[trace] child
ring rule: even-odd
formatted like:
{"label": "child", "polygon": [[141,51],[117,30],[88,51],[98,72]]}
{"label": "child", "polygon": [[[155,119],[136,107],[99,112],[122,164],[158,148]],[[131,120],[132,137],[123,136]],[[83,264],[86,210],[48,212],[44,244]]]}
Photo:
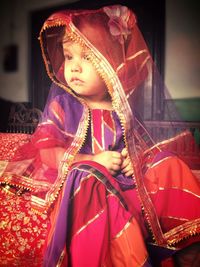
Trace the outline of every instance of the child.
{"label": "child", "polygon": [[[86,103],[90,110],[94,110],[98,109],[104,111],[102,110],[112,111],[112,107],[111,100],[106,87],[105,83],[96,71],[89,59],[88,51],[82,48],[78,43],[63,40],[63,50],[65,59],[64,76],[67,83],[77,95],[84,99]],[[133,174],[133,170],[131,166],[130,161],[127,157],[127,153],[126,149],[123,149],[122,153],[115,151],[111,151],[107,150],[97,154],[77,154],[73,162],[78,162],[84,160],[91,160],[96,162],[106,167],[109,171],[111,175],[116,175],[117,171],[121,170],[126,176],[130,176]],[[65,149],[60,149],[59,154],[57,149],[54,154],[51,147],[48,152],[44,149],[40,150],[42,161],[44,162],[52,167],[57,168],[64,154]],[[50,159],[49,155],[53,155],[53,160]],[[122,157],[124,159],[122,165]]]}
{"label": "child", "polygon": [[[32,190],[30,201],[33,209],[41,213],[48,212],[51,220],[45,246],[44,266],[52,267],[57,266],[149,266],[159,264],[173,264],[173,254],[177,255],[179,250],[199,240],[200,224],[199,183],[185,163],[167,150],[171,144],[180,146],[183,138],[190,138],[187,132],[164,142],[154,142],[143,125],[135,116],[136,101],[135,96],[149,92],[153,73],[155,74],[155,68],[145,43],[137,27],[135,17],[131,10],[123,6],[116,5],[95,10],[66,11],[55,13],[44,23],[40,35],[41,48],[48,74],[53,82],[42,119],[30,141],[19,148],[5,169],[1,178],[3,182],[9,172],[9,182],[13,185],[21,184],[26,188]],[[155,75],[153,80],[157,86],[157,80]],[[15,170],[15,176],[10,174]],[[14,180],[17,174],[18,181]]]}
{"label": "child", "polygon": [[[154,243],[154,249],[161,247],[164,252],[163,260],[191,242],[198,241],[198,237],[190,238],[188,242],[184,240],[190,236],[191,231],[195,228],[195,234],[199,232],[199,207],[192,208],[191,204],[199,201],[200,188],[198,182],[188,168],[182,161],[167,150],[162,143],[155,145],[143,126],[134,115],[135,102],[133,98],[135,91],[149,90],[150,75],[155,69],[147,48],[136,25],[136,21],[132,12],[125,7],[119,6],[113,6],[91,11],[66,11],[54,14],[45,23],[41,31],[40,39],[44,58],[49,75],[56,85],[64,89],[66,93],[54,93],[46,111],[52,123],[58,125],[65,134],[72,136],[68,150],[63,151],[64,155],[61,161],[67,173],[67,178],[63,178],[64,187],[58,203],[59,209],[52,217],[52,225],[47,244],[47,248],[44,266],[54,266],[59,262],[65,266],[71,265],[76,266],[120,266],[123,261],[123,266],[148,266],[148,256],[142,240]],[[174,141],[178,144],[186,134],[179,134]],[[123,249],[124,242],[130,245]],[[135,243],[137,243],[140,253],[136,250]],[[189,213],[185,206],[191,207]],[[94,234],[98,230],[99,236]],[[173,143],[170,139],[167,144]],[[156,85],[156,75],[154,81]],[[171,250],[167,249],[172,246]]]}
{"label": "child", "polygon": [[[69,243],[73,248],[70,261],[67,261],[67,254],[59,255],[59,259],[50,254],[46,255],[45,266],[57,266],[57,261],[61,261],[64,266],[70,264],[74,266],[99,266],[103,264],[109,264],[110,261],[117,266],[121,264],[122,258],[125,265],[131,264],[135,265],[149,266],[148,260],[148,256],[138,224],[132,213],[126,211],[124,199],[120,195],[120,189],[118,184],[113,180],[113,176],[125,185],[127,180],[127,186],[131,188],[133,185],[131,177],[133,170],[128,154],[123,141],[120,123],[112,107],[111,98],[109,94],[105,83],[92,64],[90,58],[90,53],[89,49],[72,40],[65,34],[63,40],[64,72],[64,78],[72,93],[76,94],[90,111],[90,125],[87,131],[87,140],[83,145],[79,153],[74,156],[72,167],[68,175],[66,186],[71,193],[67,196],[63,196],[59,213],[56,224],[55,239],[59,239],[59,243],[54,244],[56,250],[60,247],[64,248],[66,239],[66,232],[69,232]],[[53,149],[49,148],[40,150],[42,161],[49,166],[55,168],[62,159],[66,149],[60,148]],[[79,205],[74,198],[78,190],[85,195],[81,212],[75,215],[78,219],[78,226],[67,228],[67,224],[74,220],[65,210],[72,197],[73,200],[73,209],[79,211]],[[65,113],[65,100],[62,94],[62,99],[54,99],[50,105],[57,108],[52,111],[58,118],[60,115],[60,111]],[[119,259],[115,259],[109,241],[117,234],[120,234],[120,243],[113,241],[113,247],[119,247],[118,250]],[[127,241],[131,243],[124,251],[120,252],[120,247],[125,245]],[[76,234],[78,231],[78,236],[71,245],[71,236]],[[85,243],[85,249],[78,249]],[[133,242],[136,235],[137,237],[137,243]],[[112,253],[107,255],[107,250],[112,251]],[[81,230],[86,227],[87,223],[87,231]],[[81,238],[79,241],[79,232],[81,232]],[[99,234],[94,233],[98,228]],[[79,250],[79,255],[77,258],[77,250]],[[78,193],[78,199],[80,199],[80,193]],[[124,229],[129,225],[128,230]],[[63,225],[61,233],[61,224]],[[82,188],[83,184],[86,189]]]}

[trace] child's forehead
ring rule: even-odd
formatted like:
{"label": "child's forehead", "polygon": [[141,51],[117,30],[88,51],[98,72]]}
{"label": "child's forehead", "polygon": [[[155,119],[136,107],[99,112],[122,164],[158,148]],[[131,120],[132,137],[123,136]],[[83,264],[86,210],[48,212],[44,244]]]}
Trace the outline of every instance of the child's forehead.
{"label": "child's forehead", "polygon": [[82,52],[87,52],[88,50],[88,48],[79,44],[78,42],[75,42],[71,40],[63,40],[63,48],[65,52],[65,50],[75,52],[77,51]]}

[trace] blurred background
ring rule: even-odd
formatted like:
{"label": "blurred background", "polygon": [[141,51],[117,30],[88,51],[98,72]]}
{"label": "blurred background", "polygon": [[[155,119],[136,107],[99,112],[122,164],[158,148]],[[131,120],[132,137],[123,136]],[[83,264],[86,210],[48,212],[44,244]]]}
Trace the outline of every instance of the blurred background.
{"label": "blurred background", "polygon": [[200,122],[200,54],[199,9],[200,5],[198,0],[153,0],[133,0],[129,1],[89,0],[82,1],[70,0],[1,0],[0,7],[0,16],[1,20],[0,27],[1,34],[0,43],[0,119],[1,131],[5,130],[9,112],[13,103],[26,103],[32,107],[42,110],[49,90],[50,82],[45,71],[41,55],[38,38],[40,29],[44,21],[50,14],[56,10],[68,8],[97,8],[104,5],[115,4],[125,4],[134,10],[138,19],[139,26],[152,52],[153,56],[173,99],[174,99],[181,114],[184,120]]}

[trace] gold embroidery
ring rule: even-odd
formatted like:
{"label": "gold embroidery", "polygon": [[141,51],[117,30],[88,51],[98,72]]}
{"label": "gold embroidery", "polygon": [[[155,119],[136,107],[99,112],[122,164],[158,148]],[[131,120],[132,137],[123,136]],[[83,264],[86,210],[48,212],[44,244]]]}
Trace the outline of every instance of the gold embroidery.
{"label": "gold embroidery", "polygon": [[200,198],[200,195],[198,195],[187,189],[182,188],[174,186],[170,186],[172,187],[158,187],[158,189],[154,191],[148,191],[148,193],[153,195],[154,194],[158,193],[158,191],[162,191],[170,189],[173,189],[185,192],[195,196],[195,197]]}
{"label": "gold embroidery", "polygon": [[57,262],[56,267],[60,267],[62,264],[62,262],[65,256],[65,249],[64,249],[61,254],[59,258],[58,263]]}
{"label": "gold embroidery", "polygon": [[[140,55],[144,53],[145,53],[149,52],[145,49],[143,50],[141,50],[137,52],[133,55],[125,59],[127,61],[133,60],[134,59]],[[117,67],[116,72],[119,72],[120,69],[126,65],[126,63],[123,63],[121,64]]]}
{"label": "gold embroidery", "polygon": [[92,219],[88,220],[88,222],[79,229],[73,236],[73,237],[81,233],[84,229],[98,218],[99,218],[99,216],[106,210],[102,209],[100,212],[95,215]]}
{"label": "gold embroidery", "polygon": [[144,155],[150,153],[148,152],[154,149],[154,148],[158,148],[158,149],[162,148],[162,146],[177,140],[182,137],[189,135],[190,135],[192,134],[188,131],[186,131],[182,133],[177,135],[174,137],[163,141],[156,144],[150,148],[145,151],[144,154]]}
{"label": "gold embroidery", "polygon": [[1,214],[0,231],[1,247],[0,266],[42,266],[43,255],[42,250],[45,240],[47,233],[48,223],[49,225],[48,217],[43,215],[36,215],[31,209],[30,195],[22,196],[10,195],[1,192],[1,197],[0,208]]}
{"label": "gold embroidery", "polygon": [[7,165],[8,165],[8,161],[0,161],[0,177],[6,169]]}
{"label": "gold embroidery", "polygon": [[104,119],[103,114],[103,110],[101,110],[101,138],[102,148],[104,152],[105,150],[105,140],[104,136],[105,130]]}
{"label": "gold embroidery", "polygon": [[[91,173],[90,175],[85,176],[87,177],[82,178],[80,184],[78,188],[74,191],[73,196],[71,196],[70,200],[72,200],[80,190],[81,188],[82,183],[87,180],[91,178],[92,177]],[[76,167],[77,168],[73,168],[73,170],[76,169],[74,170],[85,171],[84,169],[80,169]]]}
{"label": "gold embroidery", "polygon": [[8,160],[12,159],[19,147],[29,142],[30,140],[31,135],[30,134],[12,133],[0,133],[0,144],[1,142],[0,151],[0,159],[4,161],[5,160],[10,161]]}
{"label": "gold embroidery", "polygon": [[151,165],[149,169],[154,167],[158,165],[171,158],[174,158],[174,156],[172,157],[173,156],[168,156],[164,158]]}
{"label": "gold embroidery", "polygon": [[59,114],[59,111],[63,113],[64,113],[64,111],[60,105],[59,106],[58,102],[54,101],[52,103],[51,101],[50,108],[51,110],[54,115],[61,125],[65,124],[64,123],[63,119],[64,120]]}
{"label": "gold embroidery", "polygon": [[49,124],[50,125],[52,125],[59,130],[62,134],[70,137],[74,137],[74,135],[70,133],[65,130],[61,130],[55,122],[49,119],[47,119],[47,121],[40,123],[39,126],[45,125],[45,126]]}
{"label": "gold embroidery", "polygon": [[173,216],[162,216],[162,218],[168,218],[178,220],[187,222],[185,221],[189,221],[189,219],[182,218]]}
{"label": "gold embroidery", "polygon": [[197,220],[191,220],[181,225],[176,227],[164,234],[164,238],[165,237],[167,242],[170,246],[175,244],[191,236],[193,236],[200,233],[200,219],[195,219]]}
{"label": "gold embroidery", "polygon": [[[119,238],[130,225],[131,224],[130,220],[125,224],[124,228],[113,238],[115,239]],[[131,217],[131,219],[132,219],[132,218]]]}

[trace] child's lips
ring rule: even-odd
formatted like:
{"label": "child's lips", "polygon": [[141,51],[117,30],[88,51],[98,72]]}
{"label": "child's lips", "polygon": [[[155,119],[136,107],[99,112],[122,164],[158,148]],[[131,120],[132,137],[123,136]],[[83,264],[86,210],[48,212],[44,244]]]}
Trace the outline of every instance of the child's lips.
{"label": "child's lips", "polygon": [[77,77],[72,77],[70,81],[70,82],[75,83],[81,84],[85,82]]}

